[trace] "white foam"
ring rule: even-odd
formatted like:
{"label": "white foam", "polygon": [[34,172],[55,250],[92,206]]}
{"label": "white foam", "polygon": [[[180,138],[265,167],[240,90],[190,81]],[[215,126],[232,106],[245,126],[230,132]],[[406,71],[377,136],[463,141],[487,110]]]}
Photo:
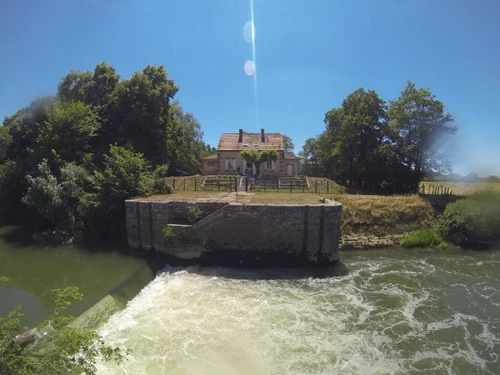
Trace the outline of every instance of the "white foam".
{"label": "white foam", "polygon": [[[486,371],[499,359],[486,353],[499,352],[498,326],[494,327],[482,318],[452,311],[446,319],[429,318],[432,314],[421,314],[446,300],[434,287],[426,286],[426,277],[432,278],[439,269],[422,261],[366,260],[360,257],[351,263],[351,272],[348,276],[319,279],[273,280],[259,279],[257,274],[219,268],[190,267],[185,269],[166,268],[127,305],[126,309],[112,316],[100,332],[108,343],[133,350],[130,359],[119,367],[106,363],[98,363],[99,373],[106,374],[327,374],[343,373],[364,374],[396,374],[417,371],[422,365],[431,371],[452,371],[460,360],[478,371]],[[459,341],[430,342],[435,335],[452,329]]]}

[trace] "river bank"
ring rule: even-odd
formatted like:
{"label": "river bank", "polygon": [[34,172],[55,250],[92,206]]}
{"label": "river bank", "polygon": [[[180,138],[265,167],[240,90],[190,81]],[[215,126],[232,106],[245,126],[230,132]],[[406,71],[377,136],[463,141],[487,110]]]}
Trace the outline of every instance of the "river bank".
{"label": "river bank", "polygon": [[166,195],[158,195],[142,198],[143,201],[158,202],[173,200],[192,202],[206,202],[256,204],[287,204],[314,205],[320,203],[325,199],[342,203],[342,211],[341,238],[340,244],[342,250],[391,247],[398,244],[402,236],[416,230],[428,228],[433,225],[440,210],[435,208],[429,201],[417,195],[411,196],[388,196],[366,195],[334,194],[323,196],[310,193],[221,193],[199,192],[183,192]]}

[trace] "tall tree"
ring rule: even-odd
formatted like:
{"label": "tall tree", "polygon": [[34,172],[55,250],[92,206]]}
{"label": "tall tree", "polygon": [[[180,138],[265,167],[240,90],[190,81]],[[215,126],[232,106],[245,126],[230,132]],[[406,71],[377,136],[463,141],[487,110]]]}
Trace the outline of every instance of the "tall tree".
{"label": "tall tree", "polygon": [[373,173],[376,168],[377,151],[386,137],[385,126],[385,103],[374,90],[366,91],[360,88],[348,96],[342,103],[342,107],[333,109],[326,114],[325,119],[328,135],[331,139],[333,148],[329,155],[336,158],[336,168],[335,172],[337,179],[343,181],[348,180],[355,182],[377,178]]}
{"label": "tall tree", "polygon": [[5,126],[0,126],[0,163],[4,160],[7,153],[8,146],[9,146],[12,141],[12,136],[10,135],[9,128]]}
{"label": "tall tree", "polygon": [[168,135],[168,146],[171,151],[169,154],[169,161],[170,171],[174,171],[180,169],[185,171],[192,175],[200,172],[201,157],[205,154],[205,145],[202,139],[203,135],[200,124],[192,114],[185,112],[178,101],[174,101],[169,108],[170,113]]}
{"label": "tall tree", "polygon": [[301,160],[301,170],[305,175],[314,176],[318,176],[318,169],[317,171],[318,163],[318,138],[307,138],[304,144],[301,152],[299,152],[299,156]]}
{"label": "tall tree", "polygon": [[97,117],[93,112],[90,106],[80,102],[71,101],[69,102],[59,102],[50,107],[47,112],[47,120],[37,139],[37,143],[39,150],[45,158],[55,157],[58,161],[83,163],[85,154],[91,152],[90,140],[97,136],[100,125]]}
{"label": "tall tree", "polygon": [[284,147],[284,151],[291,154],[294,154],[294,150],[295,148],[294,144],[292,140],[289,136],[285,135],[283,135]]}
{"label": "tall tree", "polygon": [[130,142],[135,150],[141,153],[155,165],[167,164],[169,160],[169,153],[167,149],[167,142],[169,111],[169,102],[174,96],[178,89],[173,80],[169,78],[163,66],[147,66],[141,73],[137,72],[130,79],[121,82],[116,91],[114,118],[115,123],[119,125],[118,143],[123,145]]}
{"label": "tall tree", "polygon": [[62,78],[58,86],[58,96],[61,100],[66,101],[77,101],[86,102],[88,94],[88,88],[92,79],[93,73],[90,71],[81,72],[77,70],[71,70],[67,75]]}
{"label": "tall tree", "polygon": [[443,137],[453,134],[457,128],[451,125],[453,120],[450,114],[445,113],[443,103],[436,99],[429,89],[417,88],[413,82],[409,81],[398,99],[390,101],[388,115],[390,126],[394,133],[402,163],[411,176],[414,183],[418,183],[426,174],[432,171],[444,171],[449,164],[445,156],[440,152],[439,143]]}

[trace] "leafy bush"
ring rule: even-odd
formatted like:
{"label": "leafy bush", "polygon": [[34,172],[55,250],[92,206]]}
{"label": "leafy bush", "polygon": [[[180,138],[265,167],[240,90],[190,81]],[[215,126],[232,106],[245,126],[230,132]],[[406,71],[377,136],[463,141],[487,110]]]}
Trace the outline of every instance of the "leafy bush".
{"label": "leafy bush", "polygon": [[68,163],[63,166],[60,171],[60,176],[56,177],[52,172],[46,159],[42,162],[38,166],[37,176],[26,175],[26,179],[29,187],[25,196],[23,197],[22,202],[35,209],[51,226],[51,230],[37,233],[36,238],[46,241],[66,242],[70,242],[76,237],[80,236],[81,232],[80,228],[81,220],[79,213],[80,202],[85,196],[84,186],[90,176],[84,168],[73,163]]}
{"label": "leafy bush", "polygon": [[440,234],[436,229],[426,229],[422,230],[418,230],[405,235],[403,237],[400,242],[400,245],[406,248],[412,248],[419,247],[423,248],[440,247],[446,247],[447,243],[443,239]]}
{"label": "leafy bush", "polygon": [[154,178],[151,172],[151,166],[141,153],[134,152],[133,148],[127,147],[122,147],[115,145],[111,145],[109,153],[105,158],[105,168],[103,172],[96,173],[99,186],[103,193],[120,201],[119,204],[123,206],[123,200],[129,198],[139,196],[146,196],[152,193],[154,184]]}
{"label": "leafy bush", "polygon": [[204,216],[204,212],[201,209],[194,205],[188,207],[188,218],[191,223],[194,223],[198,221]]}
{"label": "leafy bush", "polygon": [[95,374],[97,370],[95,364],[99,358],[119,363],[125,358],[124,353],[118,349],[107,346],[99,335],[94,331],[80,329],[68,325],[74,318],[59,314],[71,304],[70,300],[82,299],[82,295],[76,287],[70,287],[63,289],[56,289],[52,290],[56,297],[54,311],[50,319],[44,322],[41,326],[29,331],[30,335],[23,335],[24,339],[16,341],[15,338],[21,331],[20,318],[23,315],[19,306],[5,317],[0,317],[0,374],[24,374],[28,375],[43,374]]}
{"label": "leafy bush", "polygon": [[124,201],[133,197],[150,195],[154,189],[154,178],[150,165],[143,154],[135,152],[132,148],[112,145],[109,152],[105,157],[103,172],[95,172],[95,188],[97,192],[97,205],[92,200],[86,202],[87,220],[85,227],[102,237],[106,236],[118,238],[123,237],[125,233],[125,214]]}
{"label": "leafy bush", "polygon": [[125,231],[125,219],[124,200],[132,197],[148,195],[153,192],[154,184],[154,178],[149,164],[142,155],[127,147],[111,146],[109,153],[104,156],[104,170],[91,173],[81,166],[71,163],[67,163],[62,166],[58,174],[52,171],[46,159],[39,164],[36,173],[27,176],[28,189],[22,200],[26,205],[36,210],[39,215],[45,219],[50,230],[35,232],[35,238],[43,242],[71,242],[75,240],[91,240],[109,237],[121,237]]}
{"label": "leafy bush", "polygon": [[438,221],[438,229],[442,237],[458,245],[471,244],[479,242],[489,241],[500,238],[500,194],[492,192],[483,192],[462,200],[449,204]]}

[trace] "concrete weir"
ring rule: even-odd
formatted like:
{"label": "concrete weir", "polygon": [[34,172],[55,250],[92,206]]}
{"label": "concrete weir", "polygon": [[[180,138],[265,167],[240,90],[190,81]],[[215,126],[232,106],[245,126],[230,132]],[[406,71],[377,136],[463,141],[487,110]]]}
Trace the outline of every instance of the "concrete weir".
{"label": "concrete weir", "polygon": [[155,202],[128,199],[125,203],[128,244],[131,248],[158,251],[175,258],[194,261],[204,264],[258,266],[294,266],[329,265],[337,262],[341,221],[342,207],[340,203],[327,201],[323,204],[311,205],[273,205],[232,203],[175,201]]}

